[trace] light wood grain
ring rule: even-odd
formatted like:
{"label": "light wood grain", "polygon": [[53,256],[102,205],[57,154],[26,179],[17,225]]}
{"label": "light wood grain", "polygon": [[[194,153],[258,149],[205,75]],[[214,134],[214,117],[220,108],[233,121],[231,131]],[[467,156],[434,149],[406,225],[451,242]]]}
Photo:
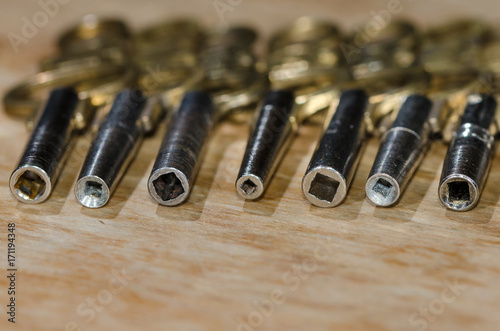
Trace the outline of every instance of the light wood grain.
{"label": "light wood grain", "polygon": [[[240,325],[250,317],[255,330],[496,330],[500,327],[500,223],[498,202],[500,197],[500,158],[496,158],[480,205],[468,214],[445,211],[437,199],[437,185],[446,147],[435,143],[397,208],[376,208],[364,198],[364,184],[376,153],[377,141],[370,141],[345,204],[335,209],[321,209],[310,206],[301,195],[301,180],[320,134],[319,127],[303,127],[278,170],[263,200],[247,203],[236,196],[234,184],[248,134],[247,126],[225,123],[220,125],[213,136],[189,202],[177,208],[158,207],[148,195],[146,183],[164,129],[147,140],[107,207],[90,211],[79,205],[73,195],[73,184],[89,143],[88,138],[81,137],[49,201],[35,206],[18,203],[10,195],[8,179],[29,136],[23,125],[0,112],[0,234],[1,270],[6,269],[6,243],[7,223],[16,221],[18,250],[18,322],[14,327],[6,322],[7,278],[0,276],[0,330],[63,330],[73,322],[83,330],[247,330]],[[37,60],[53,51],[52,43],[60,29],[88,11],[126,17],[135,28],[165,17],[194,13],[207,23],[216,23],[219,19],[211,1],[164,2],[148,0],[133,2],[72,0],[16,55],[3,37],[0,70],[0,92],[36,69]],[[228,16],[228,21],[246,21],[262,27],[264,35],[294,17],[306,14],[316,14],[337,19],[346,29],[370,17],[370,11],[383,9],[387,1],[273,1],[242,1]],[[496,18],[497,3],[493,1],[416,1],[402,1],[405,7],[403,14],[424,25],[469,12],[490,19]],[[38,3],[2,2],[2,32],[19,31],[21,17],[39,11]],[[88,309],[79,307],[99,295],[107,304],[99,307],[91,321]],[[277,302],[268,316],[261,315],[255,305],[272,298]],[[447,290],[454,281],[460,286],[457,294]],[[116,273],[126,272],[125,280],[117,282]],[[427,319],[418,314],[421,307],[429,311]],[[426,320],[427,328],[410,324]]]}

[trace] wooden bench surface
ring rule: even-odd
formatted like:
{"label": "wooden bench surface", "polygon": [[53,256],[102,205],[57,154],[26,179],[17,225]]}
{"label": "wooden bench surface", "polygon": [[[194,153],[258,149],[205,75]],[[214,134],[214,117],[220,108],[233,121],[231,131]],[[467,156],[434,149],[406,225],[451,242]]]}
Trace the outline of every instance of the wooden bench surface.
{"label": "wooden bench surface", "polygon": [[[378,146],[376,139],[369,142],[345,204],[333,209],[318,209],[307,203],[301,193],[301,180],[320,135],[320,127],[306,126],[302,128],[279,168],[264,198],[257,202],[245,202],[236,195],[234,184],[248,136],[248,126],[229,123],[220,124],[213,136],[189,202],[176,208],[159,207],[148,195],[146,183],[165,128],[146,141],[108,205],[98,210],[85,209],[78,204],[73,193],[73,185],[89,144],[89,137],[81,137],[49,201],[40,205],[27,205],[15,201],[8,188],[8,181],[29,136],[23,124],[8,117],[0,111],[0,238],[1,266],[7,276],[7,223],[16,222],[17,300],[16,326],[6,321],[8,277],[0,277],[1,330],[378,330],[498,330],[500,326],[500,222],[498,202],[500,198],[500,158],[496,158],[479,207],[468,213],[454,213],[443,208],[438,200],[437,188],[446,146],[439,143],[433,146],[397,208],[376,208],[365,199],[364,185]],[[12,85],[36,70],[38,61],[54,51],[53,43],[62,28],[75,23],[78,18],[89,12],[125,18],[135,29],[166,18],[192,14],[208,25],[221,22],[213,1],[164,2],[153,0],[129,2],[89,0],[58,5],[58,12],[14,53],[7,37],[9,32],[21,33],[23,16],[29,19],[42,9],[39,3],[14,2],[2,4],[2,38],[0,42],[0,91],[2,95]],[[221,16],[228,22],[250,23],[260,28],[264,36],[297,16],[309,14],[335,19],[347,30],[371,18],[372,13],[387,9],[388,1],[239,1],[219,0],[230,7]],[[498,12],[496,1],[453,1],[401,0],[402,12],[392,18],[411,17],[424,26],[464,14],[482,17],[493,22]]]}

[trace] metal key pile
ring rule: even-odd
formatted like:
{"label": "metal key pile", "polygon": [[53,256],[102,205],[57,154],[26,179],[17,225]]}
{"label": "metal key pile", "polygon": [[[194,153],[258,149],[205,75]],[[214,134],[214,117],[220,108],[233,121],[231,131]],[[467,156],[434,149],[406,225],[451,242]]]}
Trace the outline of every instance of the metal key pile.
{"label": "metal key pile", "polygon": [[215,126],[224,120],[243,121],[254,114],[249,138],[235,186],[240,197],[251,200],[262,198],[278,166],[301,125],[323,125],[324,131],[302,180],[302,191],[308,202],[319,207],[336,207],[346,198],[367,140],[374,136],[380,138],[380,146],[366,183],[366,196],[374,205],[388,207],[397,204],[432,143],[444,143],[449,145],[442,170],[438,196],[445,207],[457,211],[467,211],[477,206],[491,165],[498,129],[496,84],[500,71],[500,35],[486,24],[473,20],[460,20],[420,32],[410,21],[393,21],[369,38],[358,33],[343,35],[334,23],[303,17],[271,36],[265,56],[259,58],[253,49],[259,35],[250,27],[231,27],[207,29],[188,19],[166,21],[133,34],[121,20],[106,20],[90,15],[59,37],[57,55],[40,62],[40,71],[13,88],[4,96],[4,108],[9,115],[25,120],[32,134],[20,161],[10,180],[11,193],[23,203],[40,203],[48,199],[76,137],[85,133],[92,135],[93,139],[75,185],[75,197],[87,208],[102,208],[109,200],[145,138],[151,136],[160,123],[166,123],[167,129],[147,184],[151,197],[160,205],[175,206],[187,201],[196,179],[206,144]]}

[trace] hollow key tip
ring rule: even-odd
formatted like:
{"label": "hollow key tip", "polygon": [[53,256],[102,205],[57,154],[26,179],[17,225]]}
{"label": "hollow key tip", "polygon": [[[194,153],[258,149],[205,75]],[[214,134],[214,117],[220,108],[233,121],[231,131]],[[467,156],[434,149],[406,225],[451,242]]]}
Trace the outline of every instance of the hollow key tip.
{"label": "hollow key tip", "polygon": [[346,197],[347,193],[347,185],[346,180],[336,169],[320,167],[307,172],[302,181],[302,186],[303,194],[310,203],[318,207],[335,207],[342,203]]}
{"label": "hollow key tip", "polygon": [[367,180],[365,189],[368,199],[373,203],[378,206],[384,207],[388,207],[393,205],[400,199],[401,191],[398,182],[390,176],[383,174],[375,174]]}
{"label": "hollow key tip", "polygon": [[476,206],[479,200],[479,194],[480,196],[478,185],[469,177],[462,175],[453,175],[448,177],[440,184],[439,191],[439,197],[444,206],[451,210],[458,211],[466,211],[470,210]]}
{"label": "hollow key tip", "polygon": [[48,175],[43,169],[35,166],[25,166],[17,169],[13,172],[10,178],[10,189],[15,198],[22,202],[26,203],[35,204],[44,202],[50,195],[52,188],[50,177]]}
{"label": "hollow key tip", "polygon": [[236,188],[238,193],[242,198],[250,200],[255,200],[261,197],[264,191],[264,185],[261,179],[256,176],[251,174],[247,174],[240,177],[236,182]]}
{"label": "hollow key tip", "polygon": [[75,195],[78,201],[84,206],[88,208],[99,208],[104,206],[108,202],[110,195],[110,190],[106,183],[100,178],[96,176],[86,176],[81,178],[80,178],[75,186]]}
{"label": "hollow key tip", "polygon": [[169,206],[176,206],[186,201],[190,191],[188,180],[184,174],[177,169],[173,168],[160,168],[150,176],[148,183],[148,187],[150,194],[155,201],[162,205]]}

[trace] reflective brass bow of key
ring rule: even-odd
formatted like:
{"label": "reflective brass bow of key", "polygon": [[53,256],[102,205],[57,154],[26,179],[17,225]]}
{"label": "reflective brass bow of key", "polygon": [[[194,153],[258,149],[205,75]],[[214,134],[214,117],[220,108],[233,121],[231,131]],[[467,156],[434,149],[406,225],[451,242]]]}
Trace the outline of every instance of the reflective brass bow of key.
{"label": "reflective brass bow of key", "polygon": [[174,114],[161,146],[148,182],[148,189],[153,199],[163,206],[176,206],[186,201],[190,193],[200,166],[203,152],[211,132],[215,124],[232,113],[236,110],[245,108],[257,102],[266,88],[266,79],[253,52],[253,45],[257,37],[256,33],[252,29],[235,27],[226,29],[216,29],[209,34],[202,52],[201,61],[205,76],[196,89],[185,94],[180,105]]}
{"label": "reflective brass bow of key", "polygon": [[113,20],[101,20],[93,15],[88,15],[75,27],[62,34],[58,42],[59,52],[55,57],[43,60],[40,66],[41,72],[35,74],[28,77],[21,83],[10,90],[4,97],[4,104],[6,112],[11,116],[27,119],[28,127],[32,128],[37,116],[40,104],[46,92],[53,88],[63,86],[74,86],[81,100],[88,100],[88,106],[80,109],[75,114],[75,120],[76,128],[81,129],[85,128],[92,117],[94,107],[107,103],[111,100],[114,94],[133,80],[135,73],[130,68],[130,33],[123,21]]}
{"label": "reflective brass bow of key", "polygon": [[215,29],[209,37],[205,48],[202,54],[202,64],[205,71],[205,79],[199,87],[212,94],[213,100],[216,106],[218,119],[222,119],[228,116],[233,120],[238,110],[246,110],[259,101],[268,85],[265,66],[259,61],[254,52],[254,45],[257,39],[257,34],[253,29],[242,27]]}
{"label": "reflective brass bow of key", "polygon": [[139,71],[139,76],[138,80],[140,89],[147,94],[153,94],[157,92],[165,93],[171,105],[178,105],[183,93],[192,88],[203,79],[203,72],[200,60],[200,55],[205,39],[205,35],[201,28],[195,21],[188,19],[178,19],[149,27],[136,34],[133,39],[134,55],[134,61]]}
{"label": "reflective brass bow of key", "polygon": [[[147,97],[152,96],[161,103],[172,108],[179,104],[183,93],[200,83],[203,78],[203,72],[200,61],[200,53],[205,37],[201,27],[194,21],[190,19],[176,19],[149,26],[133,35],[131,44],[132,50],[132,57],[129,66],[131,70],[135,70],[136,74],[133,84],[127,85],[141,91]],[[164,114],[164,107],[146,107],[141,118],[147,132],[152,132]],[[97,131],[111,107],[112,99],[99,108],[92,124],[92,131]],[[113,98],[116,92],[110,91],[110,94]]]}
{"label": "reflective brass bow of key", "polygon": [[480,81],[480,67],[482,62],[480,58],[490,31],[489,27],[481,22],[473,20],[459,20],[429,29],[422,36],[422,42],[421,59],[424,69],[429,73],[431,78],[429,90],[429,94],[435,104],[430,119],[432,130],[435,136],[449,143],[465,106],[467,97],[471,93],[477,91]]}
{"label": "reflective brass bow of key", "polygon": [[[344,82],[350,78],[348,72],[345,59],[341,51],[342,36],[337,26],[329,22],[321,21],[308,17],[301,17],[287,28],[276,33],[269,42],[267,60],[271,88],[277,90],[294,90],[297,110],[296,116],[298,123],[302,123],[312,118],[316,119],[315,115],[328,108],[332,101],[338,98],[338,84]],[[324,116],[318,116],[318,120],[322,122]]]}
{"label": "reflective brass bow of key", "polygon": [[308,17],[304,17],[299,19],[287,29],[278,32],[269,40],[267,61],[269,69],[269,76],[273,89],[291,89],[305,86],[329,84],[337,79],[343,60],[339,48],[341,41],[340,32],[336,26],[328,22],[318,21]]}
{"label": "reflective brass bow of key", "polygon": [[412,23],[405,21],[394,21],[381,28],[373,37],[363,37],[360,32],[354,33],[350,41],[350,47],[345,47],[353,75],[355,80],[371,78],[381,79],[387,77],[400,76],[407,69],[413,69],[419,65],[418,56],[419,41],[416,29]]}
{"label": "reflective brass bow of key", "polygon": [[394,120],[405,97],[412,93],[424,90],[428,82],[428,78],[421,67],[419,57],[420,41],[418,31],[409,21],[394,21],[379,30],[374,37],[367,39],[359,32],[353,34],[349,41],[349,47],[345,47],[353,77],[352,86],[362,88],[368,92],[373,109],[366,116],[367,131],[378,136],[383,134]]}
{"label": "reflective brass bow of key", "polygon": [[[476,90],[477,93],[490,94],[494,95],[496,99],[500,93],[500,29],[496,28],[495,30],[489,30],[489,32],[484,45],[481,50],[479,60],[479,67],[481,71]],[[496,112],[495,118],[491,128],[490,128],[497,138],[500,137],[500,112]]]}

